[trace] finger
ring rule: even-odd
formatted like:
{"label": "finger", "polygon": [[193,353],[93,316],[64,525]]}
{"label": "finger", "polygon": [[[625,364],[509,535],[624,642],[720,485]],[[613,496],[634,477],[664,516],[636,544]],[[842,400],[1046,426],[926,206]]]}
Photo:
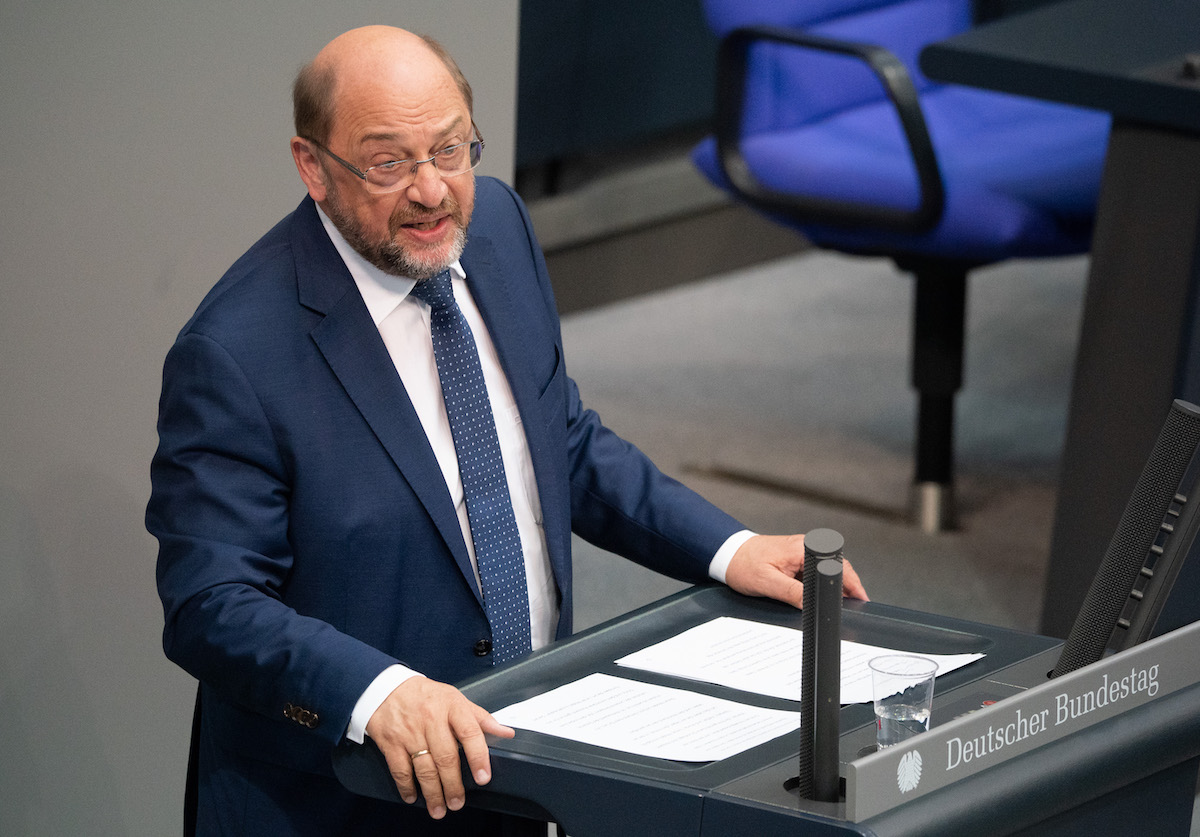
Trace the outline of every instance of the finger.
{"label": "finger", "polygon": [[444,750],[435,750],[434,759],[438,772],[440,785],[443,799],[447,808],[452,811],[461,810],[465,804],[465,790],[463,782],[462,771],[457,743],[453,743],[450,749]]}
{"label": "finger", "polygon": [[473,778],[481,785],[491,780],[490,760],[485,735],[481,722],[490,719],[490,726],[502,732],[509,729],[494,721],[485,710],[459,695],[459,699],[450,709],[447,718],[445,749],[437,745],[433,749],[440,775],[442,788],[447,806],[451,810],[460,810],[465,803],[465,792],[459,750],[461,746]]}
{"label": "finger", "polygon": [[490,714],[483,711],[479,722],[482,730],[485,734],[504,739],[510,739],[515,737],[516,731],[511,727],[505,726],[498,721]]}
{"label": "finger", "polygon": [[803,604],[804,585],[801,579],[795,578],[783,573],[777,573],[769,577],[764,588],[764,595],[777,600],[791,605],[797,608],[802,608]]}
{"label": "finger", "polygon": [[515,730],[499,723],[495,718],[480,707],[473,707],[475,711],[470,723],[456,728],[455,733],[462,747],[472,777],[479,786],[487,784],[491,779],[490,755],[485,735],[491,735],[502,738],[511,738],[515,736]]}
{"label": "finger", "polygon": [[385,750],[381,747],[388,765],[389,772],[403,801],[409,804],[414,803],[418,798],[411,760],[402,750],[398,755],[394,750]]}
{"label": "finger", "polygon": [[843,568],[843,592],[845,596],[866,601],[870,601],[869,597],[861,580],[858,574],[851,565],[849,561],[844,561]]}
{"label": "finger", "polygon": [[[433,748],[424,748],[409,755],[412,771],[426,805],[429,815],[434,819],[441,819],[446,815],[447,803],[442,781],[443,775]],[[457,765],[457,756],[456,751],[453,757]]]}

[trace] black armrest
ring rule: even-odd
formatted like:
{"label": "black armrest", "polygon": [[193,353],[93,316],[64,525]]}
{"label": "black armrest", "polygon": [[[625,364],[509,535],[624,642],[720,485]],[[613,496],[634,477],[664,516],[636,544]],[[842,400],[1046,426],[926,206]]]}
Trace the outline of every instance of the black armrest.
{"label": "black armrest", "polygon": [[[941,174],[914,85],[903,63],[891,52],[881,47],[835,40],[785,28],[764,26],[735,29],[723,38],[718,53],[716,131],[719,165],[737,194],[751,204],[771,213],[784,214],[801,221],[847,227],[873,227],[912,233],[927,231],[941,219],[945,198]],[[784,193],[767,187],[754,177],[739,147],[742,115],[747,54],[752,43],[763,39],[788,45],[849,56],[865,62],[880,80],[899,117],[920,186],[920,204],[912,210],[858,202],[849,202]]]}

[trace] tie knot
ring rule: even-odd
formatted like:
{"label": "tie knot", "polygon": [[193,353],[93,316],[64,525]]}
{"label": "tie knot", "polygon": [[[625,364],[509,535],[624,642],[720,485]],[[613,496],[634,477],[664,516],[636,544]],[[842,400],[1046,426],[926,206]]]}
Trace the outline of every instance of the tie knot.
{"label": "tie knot", "polygon": [[448,307],[454,304],[454,299],[451,282],[451,272],[447,269],[433,277],[418,282],[410,293],[428,304],[431,308],[436,309]]}

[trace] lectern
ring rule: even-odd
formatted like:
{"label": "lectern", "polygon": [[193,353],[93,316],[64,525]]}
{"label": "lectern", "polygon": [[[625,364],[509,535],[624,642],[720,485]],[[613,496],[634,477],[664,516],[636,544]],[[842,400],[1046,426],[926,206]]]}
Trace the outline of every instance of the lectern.
{"label": "lectern", "polygon": [[[845,791],[841,801],[819,803],[801,799],[790,789],[797,770],[798,738],[788,734],[718,762],[694,764],[648,758],[518,729],[515,739],[491,741],[493,781],[483,789],[468,784],[470,805],[559,822],[572,837],[827,835],[1188,834],[1200,749],[1200,626],[1189,626],[1052,681],[1047,677],[1058,655],[1059,640],[871,603],[845,601],[843,639],[931,655],[982,652],[986,657],[938,678],[931,731],[901,746],[874,753],[874,712],[869,703],[842,708],[841,765]],[[717,585],[693,588],[566,640],[463,685],[466,695],[492,712],[598,671],[757,705],[795,710],[794,702],[616,666],[615,660],[722,615],[800,628],[800,612],[775,602],[746,598]],[[343,745],[334,756],[337,775],[353,792],[399,801],[379,750],[369,745]]]}

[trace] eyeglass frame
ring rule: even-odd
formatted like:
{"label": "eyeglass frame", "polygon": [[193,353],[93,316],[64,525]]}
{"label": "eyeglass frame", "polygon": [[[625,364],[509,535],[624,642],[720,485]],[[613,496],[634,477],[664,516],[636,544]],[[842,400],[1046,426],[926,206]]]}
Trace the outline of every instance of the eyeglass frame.
{"label": "eyeglass frame", "polygon": [[[454,177],[475,169],[481,160],[485,142],[479,129],[472,120],[471,126],[475,138],[462,143],[458,143],[442,149],[430,157],[422,160],[412,160],[406,159],[390,160],[368,167],[364,171],[333,152],[321,142],[309,137],[300,137],[306,141],[311,143],[364,182],[366,188],[374,194],[390,194],[408,187],[415,181],[415,171],[422,164],[431,163],[441,177]],[[413,180],[382,191],[374,191],[368,177],[369,171],[384,166],[398,165],[404,163],[412,164]],[[445,174],[437,165],[436,160],[438,155],[451,149],[475,144],[479,145],[479,160],[462,171]]]}

